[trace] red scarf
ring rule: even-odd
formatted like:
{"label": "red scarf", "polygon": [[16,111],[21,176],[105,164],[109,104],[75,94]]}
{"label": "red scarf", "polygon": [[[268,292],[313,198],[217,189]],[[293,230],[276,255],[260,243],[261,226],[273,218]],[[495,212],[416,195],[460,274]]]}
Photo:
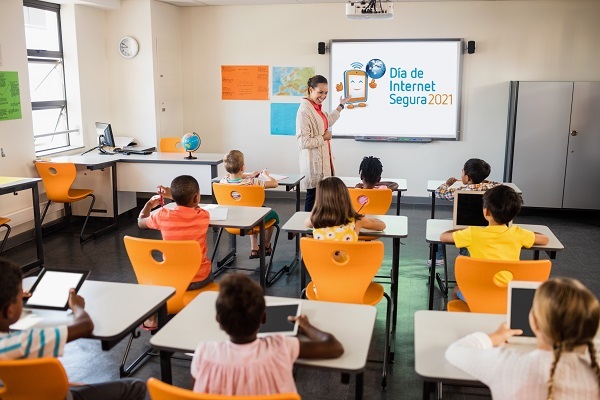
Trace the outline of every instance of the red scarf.
{"label": "red scarf", "polygon": [[[322,119],[324,124],[325,130],[326,132],[328,129],[328,122],[327,118],[322,111],[322,104],[317,104],[310,100],[309,101],[313,106]],[[333,163],[330,140],[327,141],[327,143],[330,162],[331,170],[331,176],[335,176]]]}

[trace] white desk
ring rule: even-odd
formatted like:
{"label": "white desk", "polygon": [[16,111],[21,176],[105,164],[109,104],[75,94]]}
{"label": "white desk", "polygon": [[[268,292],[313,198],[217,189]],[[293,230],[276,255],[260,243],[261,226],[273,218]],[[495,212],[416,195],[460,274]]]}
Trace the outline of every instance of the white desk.
{"label": "white desk", "polygon": [[[102,350],[109,350],[135,329],[150,316],[156,313],[163,313],[166,320],[166,301],[175,294],[175,289],[170,287],[132,284],[86,280],[78,293],[86,300],[86,310],[94,323],[94,329],[91,336],[102,341]],[[62,324],[68,323],[72,318],[72,314],[60,311],[30,309],[33,313],[42,317],[43,326]],[[32,286],[36,278],[28,277],[23,280],[23,288],[26,290]]]}
{"label": "white desk", "polygon": [[[362,234],[382,238],[392,238],[393,242],[392,269],[391,283],[392,313],[392,326],[390,346],[391,350],[390,361],[394,362],[397,313],[400,249],[400,239],[408,236],[408,222],[407,217],[403,216],[389,215],[369,215],[369,217],[376,218],[386,223],[386,229],[383,231],[376,231],[365,229],[360,231]],[[306,235],[311,233],[312,229],[307,228],[305,222],[311,212],[297,212],[282,226],[282,230],[301,235]],[[306,269],[302,261],[301,266],[301,274],[300,291],[306,287]],[[300,258],[299,254],[295,255]]]}
{"label": "white desk", "polygon": [[[402,192],[407,191],[407,183],[406,179],[382,178],[381,181],[385,181],[392,182],[398,184],[398,188],[392,191],[397,194],[397,200],[396,215],[400,215],[400,203]],[[358,183],[361,183],[361,179],[358,177],[338,177],[343,181],[346,186],[350,188],[354,188]]]}
{"label": "white desk", "polygon": [[[331,333],[341,342],[344,348],[344,353],[340,358],[323,360],[312,360],[298,359],[296,365],[311,366],[347,373],[357,374],[356,399],[362,398],[362,381],[376,316],[376,308],[371,306],[302,300],[302,313],[307,315],[312,324],[318,328]],[[161,380],[171,383],[170,357],[173,352],[193,352],[199,343],[205,341],[220,341],[229,339],[227,334],[221,330],[215,318],[216,313],[215,304],[218,292],[204,292],[199,295],[151,338],[150,343],[160,351],[161,363]],[[266,303],[270,304],[290,300],[287,298],[266,296]]]}
{"label": "white desk", "polygon": [[36,243],[37,259],[21,267],[22,271],[28,271],[36,267],[43,265],[44,261],[42,235],[39,194],[38,183],[42,180],[39,178],[27,178],[0,176],[0,195],[26,190],[31,189],[32,191],[32,205],[34,217],[35,237]]}
{"label": "white desk", "polygon": [[[446,180],[427,180],[427,191],[431,193],[432,202],[431,211],[431,219],[435,219],[435,201],[436,199],[434,191],[442,184],[446,182]],[[510,182],[506,182],[501,184],[511,187],[517,194],[522,194],[522,192],[518,186]],[[450,187],[455,189],[465,185],[459,180]]]}
{"label": "white desk", "polygon": [[[454,244],[440,241],[440,236],[442,233],[453,229],[453,220],[429,219],[426,224],[426,241],[431,244],[430,258],[431,262],[429,285],[429,310],[433,310],[433,293],[435,281],[435,255],[439,244]],[[529,249],[522,250],[534,250],[534,259],[539,259],[539,251],[546,251],[551,260],[556,258],[556,252],[564,249],[564,246],[547,226],[539,225],[513,224],[525,229],[544,234],[549,237],[549,243],[545,245],[534,245]],[[444,286],[438,276],[438,281],[440,287]]]}

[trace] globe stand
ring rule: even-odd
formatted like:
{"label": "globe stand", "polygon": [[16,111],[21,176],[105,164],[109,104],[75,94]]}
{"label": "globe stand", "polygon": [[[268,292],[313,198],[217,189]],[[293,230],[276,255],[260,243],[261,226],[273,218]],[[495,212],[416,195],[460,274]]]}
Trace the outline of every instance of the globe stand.
{"label": "globe stand", "polygon": [[197,159],[197,157],[192,156],[192,151],[187,152],[190,154],[186,157],[183,158],[189,160]]}

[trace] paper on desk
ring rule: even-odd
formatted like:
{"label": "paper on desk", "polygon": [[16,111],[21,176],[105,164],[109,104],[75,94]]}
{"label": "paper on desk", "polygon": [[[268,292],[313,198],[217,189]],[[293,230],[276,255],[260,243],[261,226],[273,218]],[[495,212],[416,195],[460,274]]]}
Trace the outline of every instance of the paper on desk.
{"label": "paper on desk", "polygon": [[17,322],[13,324],[8,327],[12,330],[25,330],[33,327],[37,325],[42,319],[40,316],[30,313],[31,314],[23,315]]}
{"label": "paper on desk", "polygon": [[[288,178],[288,176],[281,175],[269,173],[270,177],[278,181]],[[265,178],[265,177],[262,173],[260,176],[261,178]]]}
{"label": "paper on desk", "polygon": [[209,204],[201,207],[202,208],[207,211],[208,211],[210,215],[210,219],[214,221],[222,221],[227,219],[228,212],[227,208],[220,207],[217,205],[213,204]]}

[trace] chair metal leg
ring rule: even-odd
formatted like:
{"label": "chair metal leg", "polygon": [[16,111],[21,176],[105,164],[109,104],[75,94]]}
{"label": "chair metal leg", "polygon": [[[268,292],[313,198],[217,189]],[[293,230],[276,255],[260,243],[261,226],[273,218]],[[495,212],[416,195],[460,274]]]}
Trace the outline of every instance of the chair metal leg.
{"label": "chair metal leg", "polygon": [[274,225],[276,231],[276,235],[274,241],[273,247],[269,262],[267,266],[266,273],[266,286],[268,287],[272,285],[283,273],[289,274],[295,266],[295,264],[282,266],[277,272],[276,271],[270,279],[269,276],[273,264],[273,260],[280,232],[280,228],[278,224]]}
{"label": "chair metal leg", "polygon": [[152,355],[151,353],[153,349],[150,347],[144,351],[141,355],[128,366],[126,368],[126,362],[131,346],[133,339],[140,337],[140,333],[136,328],[131,334],[128,341],[119,370],[119,373],[121,378],[129,376],[135,367],[145,360],[148,356]]}
{"label": "chair metal leg", "polygon": [[80,243],[83,243],[92,238],[95,237],[95,233],[90,234],[87,238],[84,239],[83,234],[94,205],[95,201],[95,197],[94,194],[89,194],[89,195],[85,197],[91,197],[92,201],[88,210],[80,235]]}
{"label": "chair metal leg", "polygon": [[43,224],[43,221],[46,215],[46,214],[51,202],[49,199],[46,204],[43,212],[41,217],[40,224]]}
{"label": "chair metal leg", "polygon": [[0,225],[1,226],[3,226],[7,228],[7,232],[6,232],[5,236],[0,245],[0,252],[1,254],[5,246],[9,236],[11,232],[11,227],[7,224],[2,224],[4,225]]}
{"label": "chair metal leg", "polygon": [[220,228],[218,234],[217,239],[215,243],[213,253],[211,257],[211,265],[213,262],[217,252],[219,243],[223,232],[224,228]]}
{"label": "chair metal leg", "polygon": [[387,378],[389,361],[390,353],[390,332],[391,310],[391,304],[392,302],[390,296],[384,292],[384,296],[386,297],[387,303],[386,323],[385,332],[384,349],[383,364],[382,383],[381,381],[382,390],[385,390],[387,385]]}

